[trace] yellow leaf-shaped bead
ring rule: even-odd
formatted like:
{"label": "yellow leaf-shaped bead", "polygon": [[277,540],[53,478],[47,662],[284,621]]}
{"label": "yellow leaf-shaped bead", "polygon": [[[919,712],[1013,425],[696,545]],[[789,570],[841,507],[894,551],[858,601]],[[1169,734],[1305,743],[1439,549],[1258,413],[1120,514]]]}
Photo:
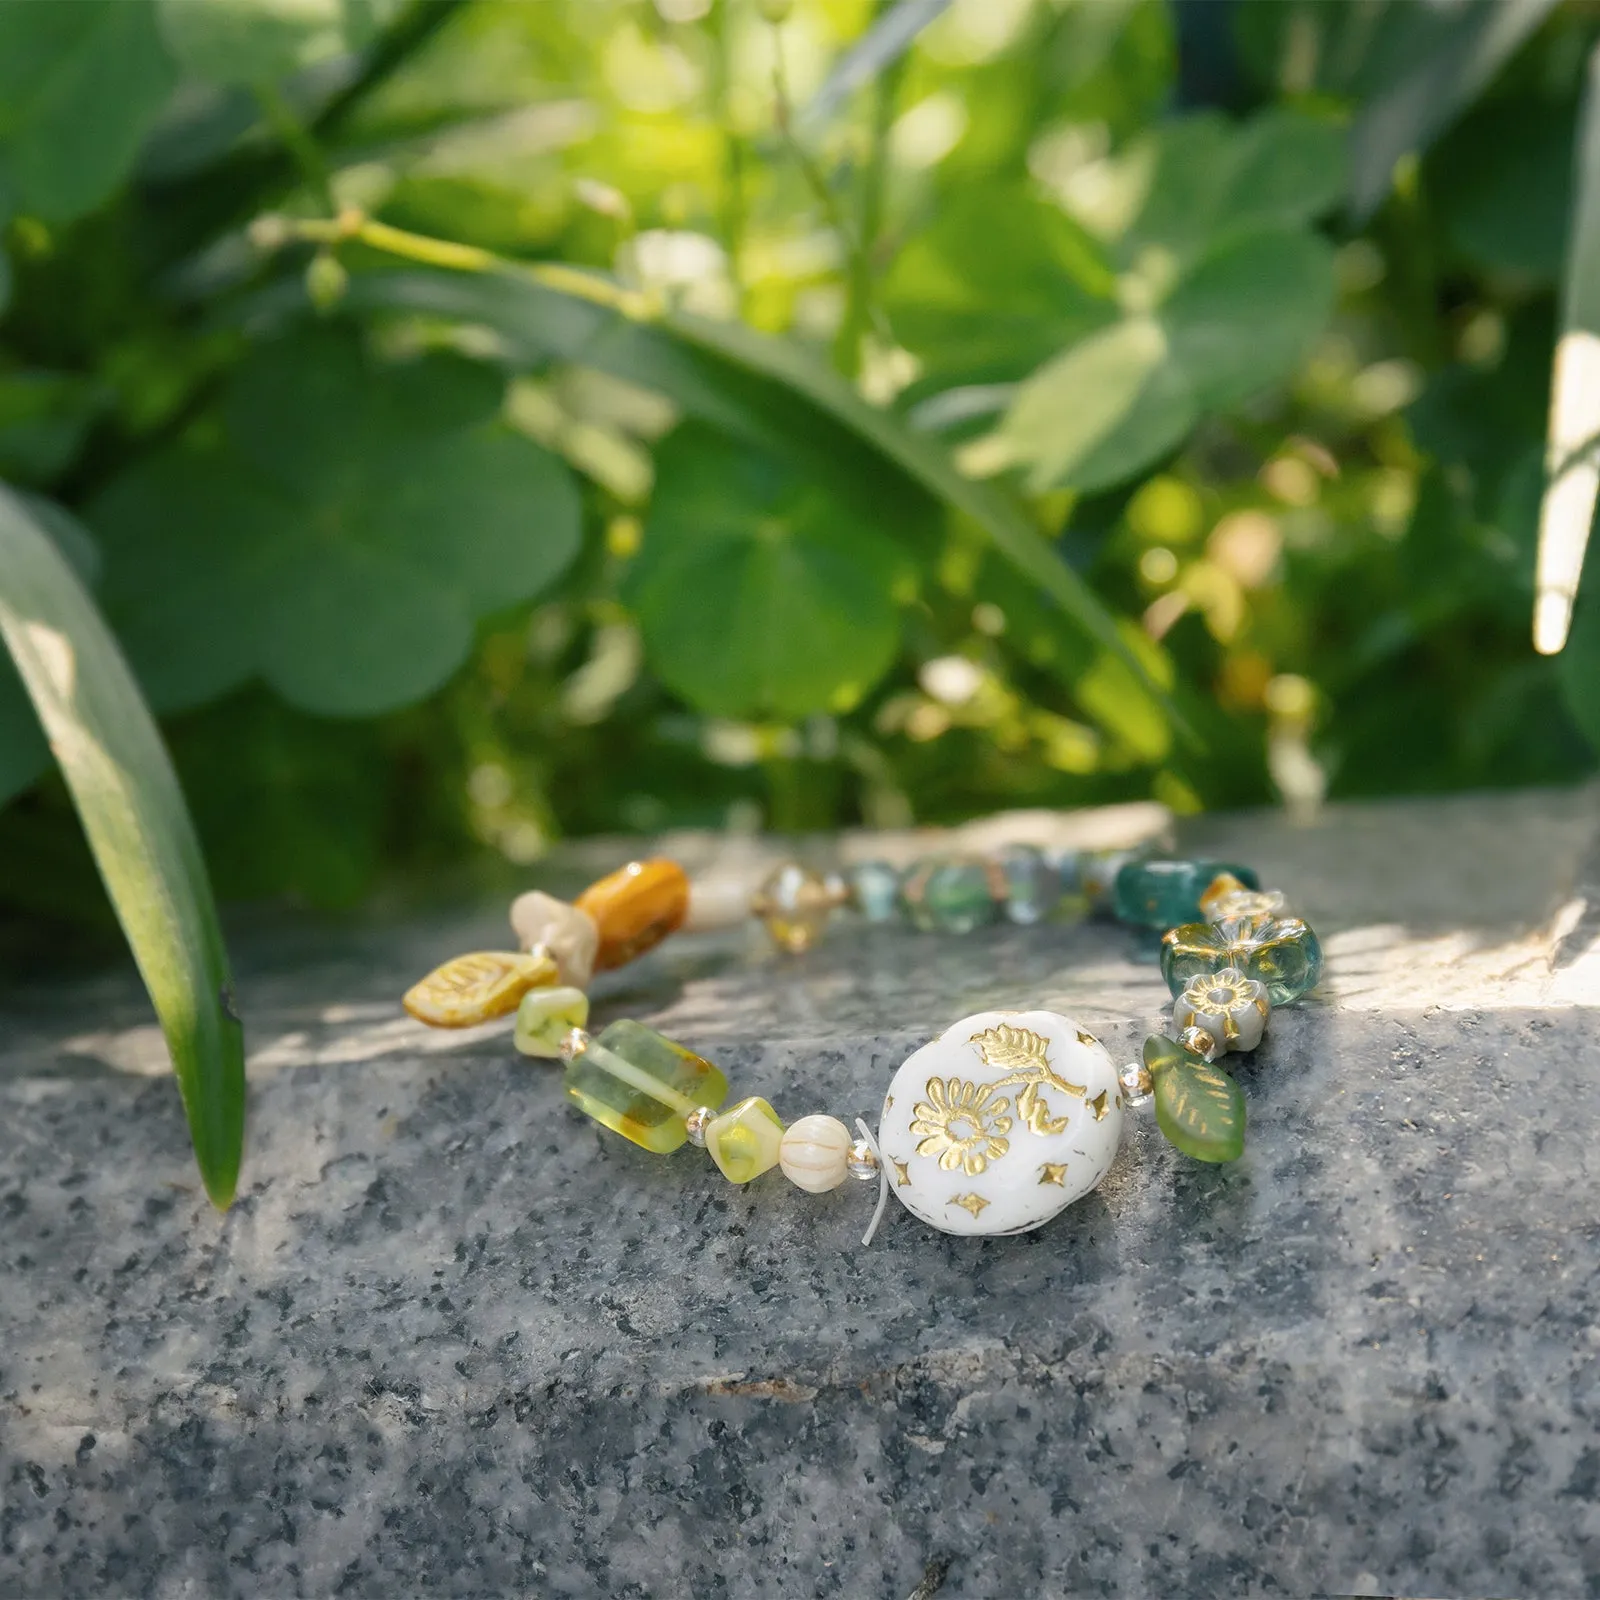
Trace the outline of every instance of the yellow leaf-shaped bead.
{"label": "yellow leaf-shaped bead", "polygon": [[403,1006],[414,1018],[431,1026],[445,1028],[469,1027],[511,1013],[529,990],[556,983],[559,974],[556,962],[547,955],[519,953],[477,952],[456,957],[436,969],[409,990],[403,998]]}
{"label": "yellow leaf-shaped bead", "polygon": [[682,925],[689,907],[689,882],[682,868],[675,862],[661,858],[631,863],[590,886],[573,903],[594,920],[599,932],[599,947],[595,962],[596,970],[609,970],[636,959]]}

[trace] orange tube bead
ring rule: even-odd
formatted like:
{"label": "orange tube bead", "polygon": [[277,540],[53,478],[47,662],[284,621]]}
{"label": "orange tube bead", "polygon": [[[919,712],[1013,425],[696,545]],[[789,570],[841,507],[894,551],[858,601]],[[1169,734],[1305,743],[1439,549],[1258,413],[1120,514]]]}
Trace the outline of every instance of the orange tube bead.
{"label": "orange tube bead", "polygon": [[596,970],[608,970],[623,965],[649,950],[684,923],[689,903],[689,880],[680,866],[671,860],[659,858],[641,862],[633,862],[591,885],[573,903],[594,919],[600,934]]}

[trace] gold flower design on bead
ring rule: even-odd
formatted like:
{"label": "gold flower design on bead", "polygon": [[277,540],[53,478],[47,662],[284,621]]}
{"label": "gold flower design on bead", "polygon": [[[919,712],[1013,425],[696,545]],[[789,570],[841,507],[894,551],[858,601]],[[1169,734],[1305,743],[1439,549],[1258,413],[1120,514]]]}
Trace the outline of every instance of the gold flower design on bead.
{"label": "gold flower design on bead", "polygon": [[995,1094],[994,1087],[952,1077],[947,1079],[930,1078],[925,1085],[926,1100],[916,1104],[909,1131],[921,1137],[915,1151],[918,1155],[937,1159],[941,1170],[952,1171],[958,1167],[969,1176],[981,1175],[991,1161],[1003,1157],[1011,1146],[1006,1136],[1012,1129],[1009,1097]]}
{"label": "gold flower design on bead", "polygon": [[1203,1030],[1215,1040],[1218,1052],[1254,1050],[1262,1038],[1270,1006],[1265,986],[1232,966],[1210,974],[1198,974],[1190,979],[1173,1004],[1173,1019],[1176,1033],[1191,1027]]}

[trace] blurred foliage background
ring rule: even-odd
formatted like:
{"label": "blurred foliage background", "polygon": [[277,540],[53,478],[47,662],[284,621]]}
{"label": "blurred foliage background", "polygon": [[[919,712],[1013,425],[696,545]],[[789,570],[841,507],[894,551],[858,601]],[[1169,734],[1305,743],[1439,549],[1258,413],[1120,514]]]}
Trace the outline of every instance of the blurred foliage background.
{"label": "blurred foliage background", "polygon": [[[1580,779],[1600,742],[1600,647],[1536,657],[1528,629],[1558,295],[1574,204],[1574,142],[1600,8],[1500,0],[241,0],[0,1],[0,478],[23,491],[93,588],[163,723],[222,895],[349,907],[397,876],[535,859],[562,835],[692,825],[816,829],[1154,796],[1180,810]],[[103,894],[21,688],[0,659],[0,917],[17,928],[105,920]],[[1193,737],[966,512],[868,448],[874,424],[823,426],[783,373],[834,369],[902,437],[989,486],[1096,592]],[[653,333],[662,310],[774,337],[763,374]],[[517,284],[453,245],[600,275]]]}

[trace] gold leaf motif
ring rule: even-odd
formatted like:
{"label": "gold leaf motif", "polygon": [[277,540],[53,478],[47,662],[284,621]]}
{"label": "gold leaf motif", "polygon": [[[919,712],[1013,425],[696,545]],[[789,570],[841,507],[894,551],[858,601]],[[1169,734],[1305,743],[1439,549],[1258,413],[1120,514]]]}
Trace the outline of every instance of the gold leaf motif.
{"label": "gold leaf motif", "polygon": [[1053,1117],[1039,1091],[1046,1085],[1082,1099],[1088,1095],[1086,1087],[1064,1080],[1050,1065],[1048,1040],[1033,1031],[1003,1024],[970,1036],[986,1065],[999,1067],[1005,1075],[987,1086],[991,1090],[1022,1085],[1016,1104],[1017,1112],[1031,1132],[1040,1137],[1063,1133],[1069,1125],[1069,1117]]}
{"label": "gold leaf motif", "polygon": [[973,1035],[970,1041],[978,1045],[980,1055],[986,1065],[997,1067],[1004,1071],[1033,1068],[1048,1071],[1048,1042],[1038,1033],[1001,1023],[995,1027]]}
{"label": "gold leaf motif", "polygon": [[909,1163],[891,1157],[889,1159],[897,1174],[897,1186],[911,1186],[911,1179],[909,1173]]}
{"label": "gold leaf motif", "polygon": [[1103,1120],[1107,1114],[1108,1108],[1107,1104],[1108,1092],[1103,1090],[1091,1099],[1087,1103],[1096,1121]]}
{"label": "gold leaf motif", "polygon": [[1038,1181],[1040,1185],[1051,1185],[1064,1187],[1067,1168],[1067,1163],[1042,1163],[1040,1170],[1041,1175]]}
{"label": "gold leaf motif", "polygon": [[953,1196],[948,1203],[959,1206],[968,1211],[976,1220],[982,1212],[991,1202],[976,1193],[968,1193],[964,1195]]}
{"label": "gold leaf motif", "polygon": [[557,982],[558,964],[547,954],[475,952],[449,960],[407,991],[402,1001],[406,1011],[418,1020],[434,1027],[456,1028],[473,1026],[514,1011],[527,991]]}

